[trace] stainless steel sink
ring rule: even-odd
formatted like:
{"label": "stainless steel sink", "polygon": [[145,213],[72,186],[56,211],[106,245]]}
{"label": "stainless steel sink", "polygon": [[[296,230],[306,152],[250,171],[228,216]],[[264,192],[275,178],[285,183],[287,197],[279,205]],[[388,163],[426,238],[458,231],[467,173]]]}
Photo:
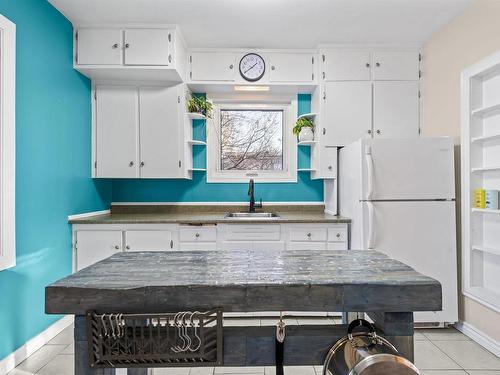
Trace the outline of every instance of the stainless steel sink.
{"label": "stainless steel sink", "polygon": [[230,213],[226,214],[225,218],[242,219],[270,219],[279,218],[279,215],[275,213],[261,212],[252,212],[254,213],[246,212],[233,212],[235,213]]}

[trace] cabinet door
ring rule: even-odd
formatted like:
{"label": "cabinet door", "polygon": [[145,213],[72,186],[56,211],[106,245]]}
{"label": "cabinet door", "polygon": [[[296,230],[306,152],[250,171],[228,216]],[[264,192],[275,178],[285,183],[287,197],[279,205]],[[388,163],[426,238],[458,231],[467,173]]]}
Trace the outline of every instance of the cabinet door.
{"label": "cabinet door", "polygon": [[253,248],[253,242],[251,241],[222,241],[220,244],[222,250],[230,251],[231,250],[252,250]]}
{"label": "cabinet door", "polygon": [[322,55],[323,73],[324,73],[323,80],[328,81],[361,80],[370,80],[371,74],[370,53],[366,51],[334,50],[328,50]]}
{"label": "cabinet door", "polygon": [[96,103],[95,107],[96,125],[96,135],[95,139],[96,145],[96,160],[97,164],[96,177],[117,178],[128,178],[137,177],[137,143],[138,121],[138,93],[136,88],[122,87],[98,87],[96,89]]}
{"label": "cabinet door", "polygon": [[172,61],[172,57],[170,49],[172,35],[169,30],[161,29],[127,29],[125,32],[125,52],[124,61],[125,65],[169,65]]}
{"label": "cabinet door", "polygon": [[329,82],[324,84],[323,115],[321,120],[322,134],[322,144],[328,146],[344,146],[364,137],[370,137],[372,116],[372,88],[370,82]]}
{"label": "cabinet door", "polygon": [[320,171],[321,178],[328,179],[333,179],[337,178],[337,160],[338,156],[337,147],[327,146],[321,146],[320,155]]}
{"label": "cabinet door", "polygon": [[87,65],[91,64],[100,65],[121,65],[122,61],[122,30],[118,29],[79,29],[77,32],[77,64],[82,65]]}
{"label": "cabinet door", "polygon": [[254,250],[274,251],[279,250],[285,250],[285,242],[283,241],[255,241],[253,244],[253,250]]}
{"label": "cabinet door", "polygon": [[126,251],[165,251],[173,249],[172,232],[167,230],[131,230],[125,232],[125,247]]}
{"label": "cabinet door", "polygon": [[232,53],[204,52],[195,52],[190,55],[191,68],[191,72],[190,76],[192,81],[235,81],[235,76],[236,65],[235,62],[235,55]]}
{"label": "cabinet door", "polygon": [[383,51],[373,53],[373,80],[419,80],[419,53],[416,51]]}
{"label": "cabinet door", "polygon": [[417,81],[412,82],[374,82],[373,113],[373,123],[374,137],[397,138],[409,138],[418,137],[419,133],[419,100],[418,96],[419,86]]}
{"label": "cabinet door", "polygon": [[140,176],[143,178],[157,178],[178,177],[180,174],[181,126],[179,112],[182,104],[178,92],[178,86],[163,88],[165,87],[141,88],[139,96],[140,104]]}
{"label": "cabinet door", "polygon": [[92,230],[86,231],[76,231],[77,250],[76,253],[76,271],[80,270],[108,257],[118,252],[122,251],[122,232],[118,230],[108,230],[104,231]]}
{"label": "cabinet door", "polygon": [[311,82],[314,80],[313,71],[313,62],[314,54],[283,53],[275,53],[270,55],[270,82]]}

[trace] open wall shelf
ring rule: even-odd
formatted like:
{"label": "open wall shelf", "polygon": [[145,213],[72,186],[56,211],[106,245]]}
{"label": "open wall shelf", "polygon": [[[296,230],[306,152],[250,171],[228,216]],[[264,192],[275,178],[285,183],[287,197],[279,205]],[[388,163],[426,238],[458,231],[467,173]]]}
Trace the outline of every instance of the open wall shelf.
{"label": "open wall shelf", "polygon": [[500,208],[475,208],[473,200],[475,189],[500,190],[500,53],[497,53],[464,70],[462,77],[462,138],[462,252],[462,282],[463,294],[488,307],[500,312]]}
{"label": "open wall shelf", "polygon": [[298,146],[309,146],[311,147],[317,144],[319,142],[315,141],[302,141],[297,143]]}

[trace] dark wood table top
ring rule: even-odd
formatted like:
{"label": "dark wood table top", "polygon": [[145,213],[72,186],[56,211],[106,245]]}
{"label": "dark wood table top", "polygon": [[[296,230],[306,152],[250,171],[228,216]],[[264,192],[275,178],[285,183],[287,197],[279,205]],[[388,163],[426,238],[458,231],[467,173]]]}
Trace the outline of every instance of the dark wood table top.
{"label": "dark wood table top", "polygon": [[106,259],[46,287],[46,313],[83,314],[89,310],[108,312],[164,312],[222,307],[226,311],[371,311],[399,312],[441,310],[441,286],[439,282],[421,274],[404,264],[375,251],[343,251],[293,250],[271,251],[193,251],[171,252],[140,252],[118,253]]}

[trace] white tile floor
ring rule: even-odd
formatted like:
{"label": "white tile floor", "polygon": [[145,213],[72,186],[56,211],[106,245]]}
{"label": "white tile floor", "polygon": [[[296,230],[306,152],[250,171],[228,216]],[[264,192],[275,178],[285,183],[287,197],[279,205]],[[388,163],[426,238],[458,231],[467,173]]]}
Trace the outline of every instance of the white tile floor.
{"label": "white tile floor", "polygon": [[[418,330],[415,335],[415,364],[421,371],[423,375],[500,375],[500,359],[487,351],[464,335],[454,329]],[[73,326],[68,328],[23,362],[15,369],[8,375],[73,375],[74,346],[73,341]],[[156,369],[154,375],[181,375],[246,374],[267,375],[275,373],[273,367],[254,367],[238,368],[223,367],[215,368]],[[285,375],[321,375],[322,367],[318,366],[285,367]],[[239,319],[225,322],[225,325],[245,325],[256,320]],[[265,325],[275,325],[275,319],[261,319],[259,323]],[[317,319],[307,319],[299,318],[298,322],[302,324],[313,324]],[[297,324],[297,320],[291,319],[286,323]]]}

